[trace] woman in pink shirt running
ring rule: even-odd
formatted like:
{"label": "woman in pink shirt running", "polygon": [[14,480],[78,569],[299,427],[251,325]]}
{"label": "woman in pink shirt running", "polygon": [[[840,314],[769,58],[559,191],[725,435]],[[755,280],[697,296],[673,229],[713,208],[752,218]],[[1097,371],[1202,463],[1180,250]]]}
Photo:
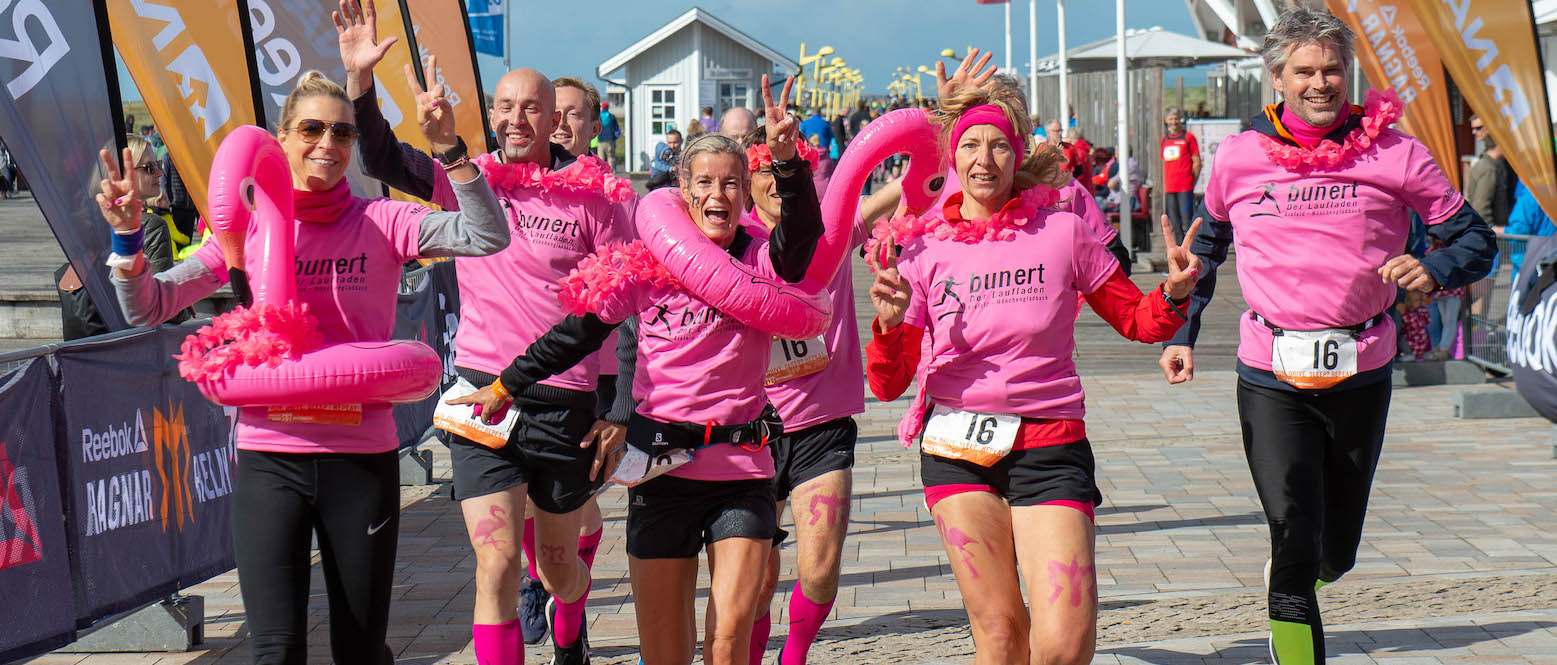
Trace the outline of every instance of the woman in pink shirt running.
{"label": "woman in pink shirt running", "polygon": [[[311,532],[317,531],[330,609],[330,644],[335,663],[388,665],[395,659],[386,641],[398,530],[399,484],[396,429],[390,404],[343,404],[334,422],[300,422],[287,407],[241,408],[236,431],[237,462],[232,525],[243,602],[254,663],[303,664],[307,659]],[[461,212],[435,212],[414,203],[354,197],[344,177],[357,136],[352,104],[342,88],[316,72],[307,72],[284,103],[277,135],[292,171],[296,265],[268,266],[295,273],[297,297],[317,319],[324,343],[381,341],[391,339],[402,263],[416,257],[489,255],[505,248],[509,238],[499,203],[478,170],[464,161],[448,170]],[[143,326],[162,321],[222,287],[229,276],[219,243],[209,242],[181,265],[152,275],[139,249],[140,208],[126,171],[121,180],[105,150],[102,157],[111,175],[97,199],[116,234],[137,236],[111,278],[128,321]],[[454,116],[440,84],[424,94],[413,80],[421,129],[432,146],[451,146],[456,139]],[[252,226],[247,249],[250,257],[263,256]],[[428,60],[427,79],[432,82],[435,59]]]}
{"label": "woman in pink shirt running", "polygon": [[[694,657],[696,618],[693,611],[699,552],[707,547],[712,579],[703,662],[720,665],[747,664],[759,589],[778,521],[773,487],[774,459],[766,444],[782,427],[764,389],[772,336],[740,322],[677,286],[652,286],[646,278],[606,294],[598,313],[570,316],[540,337],[500,375],[499,380],[457,403],[481,404],[483,413],[495,413],[508,404],[506,398],[596,352],[612,329],[629,318],[637,325],[637,365],[618,370],[633,375],[633,397],[638,403],[628,426],[627,444],[660,462],[630,487],[626,542],[643,662],[654,665],[689,664]],[[768,241],[753,237],[740,223],[751,190],[746,151],[739,142],[714,133],[688,141],[678,168],[689,222],[746,269],[768,280],[801,281],[822,233],[821,212],[807,163],[797,156],[798,124],[764,87],[774,179],[782,213]]]}
{"label": "woman in pink shirt running", "polygon": [[[1093,511],[1101,499],[1083,421],[1083,394],[1072,358],[1076,295],[1084,293],[1093,309],[1125,337],[1145,342],[1166,340],[1185,320],[1182,308],[1193,285],[1198,264],[1185,247],[1169,240],[1170,277],[1158,288],[1145,295],[1126,277],[1116,259],[1078,215],[1058,209],[1070,178],[1059,150],[1030,144],[1031,123],[1020,92],[1004,85],[967,85],[967,72],[960,68],[937,116],[962,189],[924,219],[885,221],[896,233],[877,249],[882,257],[871,297],[877,313],[867,354],[868,382],[877,399],[894,400],[917,378],[920,393],[898,430],[905,444],[919,440],[925,499],[935,520],[968,611],[979,663],[1088,663],[1094,650],[1097,611]],[[1035,607],[1023,603],[1023,582]]]}

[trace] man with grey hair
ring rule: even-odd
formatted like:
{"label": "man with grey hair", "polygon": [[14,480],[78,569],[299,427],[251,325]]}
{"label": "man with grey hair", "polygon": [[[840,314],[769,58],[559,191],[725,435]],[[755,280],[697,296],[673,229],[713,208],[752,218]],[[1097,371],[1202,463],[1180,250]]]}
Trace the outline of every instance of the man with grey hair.
{"label": "man with grey hair", "polygon": [[[1342,22],[1323,10],[1300,6],[1289,9],[1265,37],[1263,54],[1273,87],[1283,100],[1249,121],[1251,129],[1223,141],[1207,182],[1193,249],[1205,269],[1189,303],[1189,321],[1165,347],[1160,363],[1170,384],[1193,378],[1192,348],[1217,281],[1215,273],[1236,237],[1239,282],[1251,310],[1240,319],[1236,393],[1246,457],[1270,527],[1271,558],[1266,567],[1271,656],[1279,665],[1308,665],[1325,661],[1324,643],[1316,590],[1337,580],[1355,564],[1373,475],[1382,450],[1397,332],[1388,314],[1400,288],[1428,293],[1471,283],[1488,273],[1496,250],[1490,228],[1450,183],[1421,142],[1388,126],[1398,117],[1398,103],[1353,107],[1345,97],[1354,36]],[[1444,247],[1419,260],[1403,251],[1414,210]]]}

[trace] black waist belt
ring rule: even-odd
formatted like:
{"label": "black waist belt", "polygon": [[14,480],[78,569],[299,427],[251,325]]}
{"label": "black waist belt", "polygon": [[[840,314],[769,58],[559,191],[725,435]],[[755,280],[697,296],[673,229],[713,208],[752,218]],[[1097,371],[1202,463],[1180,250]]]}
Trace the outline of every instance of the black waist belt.
{"label": "black waist belt", "polygon": [[[1347,331],[1354,338],[1360,337],[1363,332],[1382,323],[1388,317],[1387,312],[1382,312],[1361,323],[1349,326],[1337,326],[1324,328]],[[1251,318],[1255,321],[1266,326],[1277,336],[1282,335],[1288,330],[1275,325],[1256,312],[1250,311]],[[1298,331],[1294,332],[1311,332],[1309,331]]]}
{"label": "black waist belt", "polygon": [[627,441],[645,452],[656,454],[675,449],[697,449],[719,444],[738,445],[753,451],[759,450],[767,445],[771,438],[783,433],[782,423],[774,407],[770,403],[755,422],[732,425],[723,425],[676,422],[667,423],[656,421],[634,413],[628,423]]}

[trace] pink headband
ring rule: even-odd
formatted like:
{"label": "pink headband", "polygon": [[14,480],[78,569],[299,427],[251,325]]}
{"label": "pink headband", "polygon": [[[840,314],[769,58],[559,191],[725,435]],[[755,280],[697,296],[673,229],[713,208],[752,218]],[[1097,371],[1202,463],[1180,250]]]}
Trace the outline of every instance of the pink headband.
{"label": "pink headband", "polygon": [[958,118],[952,133],[952,147],[954,151],[962,135],[970,128],[977,125],[992,125],[1004,134],[1017,154],[1017,163],[1021,165],[1026,155],[1026,142],[1019,139],[1009,119],[1000,107],[990,104],[985,104],[968,109]]}

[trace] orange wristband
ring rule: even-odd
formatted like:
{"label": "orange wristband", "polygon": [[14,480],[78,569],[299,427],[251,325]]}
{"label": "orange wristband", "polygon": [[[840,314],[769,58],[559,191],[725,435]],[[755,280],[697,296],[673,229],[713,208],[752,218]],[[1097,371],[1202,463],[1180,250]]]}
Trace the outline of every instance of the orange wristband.
{"label": "orange wristband", "polygon": [[500,379],[493,382],[490,386],[495,394],[500,398],[506,401],[512,401],[512,396],[509,392],[503,385]]}

